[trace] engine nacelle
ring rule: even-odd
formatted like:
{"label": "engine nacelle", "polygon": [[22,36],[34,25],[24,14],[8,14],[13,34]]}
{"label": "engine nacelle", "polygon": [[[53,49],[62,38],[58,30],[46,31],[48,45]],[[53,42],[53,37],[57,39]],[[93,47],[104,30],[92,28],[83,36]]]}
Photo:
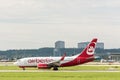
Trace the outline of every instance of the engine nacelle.
{"label": "engine nacelle", "polygon": [[50,69],[50,67],[46,64],[39,64],[37,65],[38,69]]}

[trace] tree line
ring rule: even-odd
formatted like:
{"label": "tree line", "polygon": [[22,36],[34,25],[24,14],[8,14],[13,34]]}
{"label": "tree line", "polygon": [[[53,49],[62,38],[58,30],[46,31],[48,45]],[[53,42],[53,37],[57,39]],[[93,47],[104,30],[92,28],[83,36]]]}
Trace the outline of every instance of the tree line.
{"label": "tree line", "polygon": [[[18,59],[26,57],[41,57],[42,55],[42,57],[57,56],[62,56],[65,52],[67,56],[72,56],[77,54],[81,52],[83,49],[73,48],[66,48],[58,49],[58,53],[57,51],[56,53],[54,48],[41,48],[39,49],[27,49],[13,50],[0,51],[0,60],[4,59],[15,60],[13,59]],[[100,55],[101,54],[105,54],[105,55],[109,53],[120,53],[120,49],[96,49],[95,53]]]}

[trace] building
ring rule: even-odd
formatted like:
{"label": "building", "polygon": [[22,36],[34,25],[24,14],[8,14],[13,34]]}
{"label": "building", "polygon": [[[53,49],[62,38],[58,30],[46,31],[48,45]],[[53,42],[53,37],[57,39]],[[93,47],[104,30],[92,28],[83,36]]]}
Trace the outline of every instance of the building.
{"label": "building", "polygon": [[104,49],[104,43],[102,42],[98,42],[96,46],[96,48],[103,49]]}
{"label": "building", "polygon": [[55,48],[59,49],[60,48],[65,48],[65,42],[63,41],[56,41],[55,44]]}
{"label": "building", "polygon": [[80,42],[82,43],[78,43],[78,48],[84,48],[90,43],[88,42]]}
{"label": "building", "polygon": [[61,49],[65,48],[65,42],[63,41],[56,41],[55,44],[55,48],[53,52],[54,54],[54,56],[61,56]]}
{"label": "building", "polygon": [[[90,43],[88,42],[80,42],[82,43],[78,43],[78,48],[84,48]],[[96,46],[96,48],[103,49],[104,49],[104,43],[100,42],[98,42]]]}
{"label": "building", "polygon": [[113,53],[109,54],[109,60],[113,61],[120,62],[120,53]]}

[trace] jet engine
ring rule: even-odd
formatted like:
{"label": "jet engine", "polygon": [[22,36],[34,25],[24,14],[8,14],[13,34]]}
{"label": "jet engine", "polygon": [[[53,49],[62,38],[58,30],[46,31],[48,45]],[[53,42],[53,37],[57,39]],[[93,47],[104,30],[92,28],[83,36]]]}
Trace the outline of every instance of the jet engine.
{"label": "jet engine", "polygon": [[38,69],[50,69],[50,67],[46,64],[39,64],[37,65]]}

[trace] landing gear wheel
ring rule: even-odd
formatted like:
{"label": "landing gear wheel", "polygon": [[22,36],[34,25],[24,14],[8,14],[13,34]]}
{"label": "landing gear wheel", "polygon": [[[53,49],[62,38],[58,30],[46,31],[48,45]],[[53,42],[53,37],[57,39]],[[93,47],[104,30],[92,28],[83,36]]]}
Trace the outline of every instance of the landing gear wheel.
{"label": "landing gear wheel", "polygon": [[25,70],[25,68],[22,69]]}
{"label": "landing gear wheel", "polygon": [[58,69],[58,67],[53,67],[53,70],[57,71]]}

